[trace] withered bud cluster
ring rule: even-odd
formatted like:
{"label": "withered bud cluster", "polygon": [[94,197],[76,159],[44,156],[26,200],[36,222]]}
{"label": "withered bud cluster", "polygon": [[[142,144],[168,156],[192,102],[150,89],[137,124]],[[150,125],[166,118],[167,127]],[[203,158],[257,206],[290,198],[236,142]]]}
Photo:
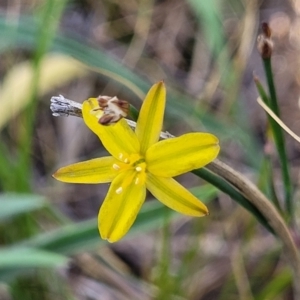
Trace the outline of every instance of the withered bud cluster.
{"label": "withered bud cluster", "polygon": [[113,124],[117,122],[122,118],[126,117],[128,115],[129,109],[129,104],[128,102],[124,100],[120,100],[115,96],[116,97],[102,96],[100,95],[97,99],[99,105],[99,109],[103,111],[104,112],[98,122],[103,125],[108,125]]}
{"label": "withered bud cluster", "polygon": [[263,24],[262,22],[262,32],[259,36],[258,34],[257,43],[257,48],[262,58],[263,59],[267,59],[271,58],[272,53],[274,46],[273,42],[271,38],[271,30],[268,24],[269,23],[264,22]]}

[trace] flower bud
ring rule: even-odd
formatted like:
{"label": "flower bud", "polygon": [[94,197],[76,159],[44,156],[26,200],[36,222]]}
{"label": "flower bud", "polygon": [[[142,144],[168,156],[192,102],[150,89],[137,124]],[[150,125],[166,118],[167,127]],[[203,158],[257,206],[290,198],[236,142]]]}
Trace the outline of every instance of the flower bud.
{"label": "flower bud", "polygon": [[271,58],[272,53],[274,45],[272,40],[271,37],[271,30],[268,24],[269,23],[262,23],[262,33],[258,36],[257,41],[257,47],[262,59],[267,59]]}

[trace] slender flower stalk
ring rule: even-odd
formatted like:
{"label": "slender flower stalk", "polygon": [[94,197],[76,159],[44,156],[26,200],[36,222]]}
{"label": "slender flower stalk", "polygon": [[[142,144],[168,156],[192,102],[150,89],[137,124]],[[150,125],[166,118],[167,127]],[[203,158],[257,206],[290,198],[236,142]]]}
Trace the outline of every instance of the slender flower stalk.
{"label": "slender flower stalk", "polygon": [[208,209],[202,202],[176,181],[172,177],[203,167],[216,158],[219,152],[219,141],[214,135],[207,133],[190,133],[174,138],[158,141],[162,127],[166,100],[166,90],[163,82],[159,82],[150,88],[141,108],[135,131],[130,128],[124,119],[108,126],[99,123],[103,113],[96,98],[90,98],[83,103],[82,112],[85,124],[100,138],[102,143],[111,155],[78,163],[61,168],[52,176],[58,180],[73,183],[111,183],[108,193],[101,207],[98,217],[98,225],[101,237],[111,242],[116,242],[124,236],[132,225],[146,197],[146,188],[155,197],[165,205],[183,214],[200,217],[208,214]]}
{"label": "slender flower stalk", "polygon": [[[262,59],[267,81],[268,86],[269,90],[269,96],[267,95],[259,81],[258,78],[255,78],[255,82],[259,93],[262,99],[269,108],[273,111],[276,116],[280,118],[280,114],[274,81],[271,61],[273,49],[274,46],[271,37],[271,29],[267,23],[262,23],[262,33],[258,37],[257,46]],[[281,169],[285,195],[285,202],[287,215],[291,218],[293,215],[293,203],[292,198],[293,194],[293,190],[291,178],[284,137],[282,129],[276,122],[273,118],[269,117],[269,121],[274,138],[275,143],[279,157],[281,165]]]}

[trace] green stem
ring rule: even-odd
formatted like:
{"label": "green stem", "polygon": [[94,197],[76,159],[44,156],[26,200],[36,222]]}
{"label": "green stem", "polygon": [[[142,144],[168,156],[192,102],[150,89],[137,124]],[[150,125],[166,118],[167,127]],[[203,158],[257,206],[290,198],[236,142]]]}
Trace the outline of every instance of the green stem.
{"label": "green stem", "polygon": [[[268,119],[270,124],[281,165],[281,169],[283,182],[285,191],[285,199],[286,209],[288,216],[292,216],[293,211],[292,194],[292,185],[290,177],[288,161],[286,151],[284,138],[283,134],[282,129],[279,124],[268,115]],[[262,99],[279,118],[279,110],[276,93],[274,84],[270,58],[267,59],[263,59],[265,71],[267,79],[269,89],[270,97],[268,97],[263,87],[257,78],[255,81],[256,85],[259,93]]]}
{"label": "green stem", "polygon": [[258,185],[262,191],[266,194],[267,198],[271,200],[281,215],[284,215],[279,202],[274,184],[273,171],[273,169],[270,156],[267,154],[265,154],[264,160],[263,160],[260,173],[260,179]]}

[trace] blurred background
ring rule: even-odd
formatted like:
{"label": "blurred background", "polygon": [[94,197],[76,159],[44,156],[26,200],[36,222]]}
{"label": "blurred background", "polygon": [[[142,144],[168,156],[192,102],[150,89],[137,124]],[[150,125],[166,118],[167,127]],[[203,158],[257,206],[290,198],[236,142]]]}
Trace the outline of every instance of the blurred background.
{"label": "blurred background", "polygon": [[[300,1],[192,0],[98,0],[0,0],[0,7],[0,296],[1,300],[18,299],[27,300],[78,299],[82,300],[171,299],[179,300],[240,299],[292,299],[292,273],[285,260],[280,242],[260,224],[252,215],[226,195],[211,185],[191,174],[180,176],[179,180],[209,206],[210,216],[198,219],[185,217],[171,211],[149,196],[134,226],[123,240],[112,245],[101,240],[98,233],[96,217],[109,185],[87,185],[65,184],[55,181],[51,176],[60,166],[104,155],[105,151],[97,137],[86,127],[81,118],[71,117],[53,117],[49,108],[51,97],[61,95],[81,103],[87,98],[102,95],[114,96],[126,100],[139,109],[144,96],[153,83],[164,79],[167,89],[167,107],[163,129],[175,135],[193,131],[205,131],[213,133],[220,139],[221,147],[220,159],[249,178],[282,209],[282,185],[278,160],[268,131],[266,114],[256,101],[258,95],[252,78],[255,73],[264,85],[265,79],[262,62],[255,45],[261,22],[268,21],[271,28],[274,45],[272,60],[274,76],[282,119],[295,133],[300,134],[299,92],[300,76]],[[299,228],[299,204],[297,187],[299,174],[299,144],[286,134],[287,153],[291,167],[291,176],[295,189],[295,221],[292,228]]]}

